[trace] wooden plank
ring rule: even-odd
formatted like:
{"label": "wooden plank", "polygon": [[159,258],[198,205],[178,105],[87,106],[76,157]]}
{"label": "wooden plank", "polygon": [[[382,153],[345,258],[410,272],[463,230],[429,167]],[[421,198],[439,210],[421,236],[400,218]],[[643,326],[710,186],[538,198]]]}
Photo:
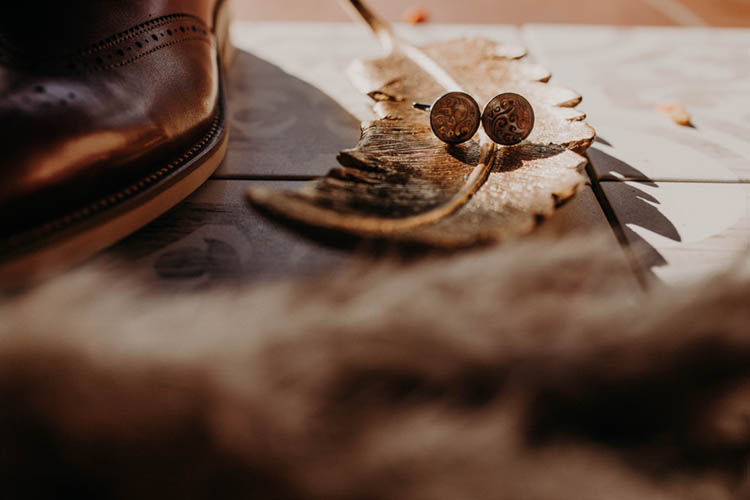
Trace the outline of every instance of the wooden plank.
{"label": "wooden plank", "polygon": [[577,233],[606,233],[611,236],[613,242],[616,242],[615,236],[610,229],[609,224],[603,211],[596,198],[590,185],[585,185],[576,196],[559,208],[553,216],[542,223],[537,230],[538,235],[561,237]]}
{"label": "wooden plank", "polygon": [[[150,225],[121,242],[89,263],[116,271],[130,279],[140,280],[155,290],[190,291],[216,285],[235,285],[276,278],[311,276],[333,270],[347,260],[350,252],[330,247],[309,239],[266,219],[245,205],[243,195],[248,186],[255,183],[286,189],[296,189],[300,182],[284,181],[210,181],[186,201]],[[556,238],[575,233],[611,233],[607,222],[590,187],[586,186],[577,196],[563,207],[539,229],[537,236]]]}
{"label": "wooden plank", "polygon": [[[244,202],[244,192],[251,183],[247,181],[209,181],[185,202],[140,231],[132,235],[96,259],[95,263],[122,272],[125,276],[141,278],[155,289],[192,290],[207,286],[234,284],[292,276],[306,276],[319,274],[335,267],[347,257],[346,253],[303,238],[283,228],[250,209]],[[299,183],[275,181],[271,182],[256,181],[268,186],[292,189]]]}
{"label": "wooden plank", "polygon": [[[533,54],[554,73],[554,77],[578,90],[585,97],[580,109],[588,113],[589,121],[597,130],[601,142],[589,153],[599,179],[653,180],[658,181],[750,181],[750,86],[750,30],[642,28],[620,29],[609,27],[527,26],[523,32]],[[691,113],[694,128],[678,126],[663,114],[655,110],[655,105],[680,103]]]}
{"label": "wooden plank", "polygon": [[708,274],[723,270],[741,261],[750,262],[750,184],[621,182],[603,182],[601,185],[630,245],[644,272],[656,280],[675,284],[704,277]]}
{"label": "wooden plank", "polygon": [[[586,24],[675,25],[673,18],[643,0],[532,0],[510,3],[493,0],[470,0],[466,2],[447,2],[440,0],[423,0],[418,3],[427,13],[431,21],[442,23],[459,23],[520,24],[532,22]],[[236,11],[240,19],[272,21],[285,20],[308,21],[344,21],[348,18],[335,1],[317,2],[312,9],[309,0],[276,0],[272,2],[257,0],[244,0],[236,3]],[[406,3],[400,0],[379,0],[371,5],[388,20],[396,21],[403,18],[403,13],[414,4]]]}
{"label": "wooden plank", "polygon": [[229,73],[228,105],[230,124],[229,150],[226,159],[212,178],[317,176],[324,174],[336,165],[335,158],[338,151],[355,144],[359,136],[359,121],[327,95],[312,85],[283,71],[278,67],[243,50],[238,50],[233,67]]}

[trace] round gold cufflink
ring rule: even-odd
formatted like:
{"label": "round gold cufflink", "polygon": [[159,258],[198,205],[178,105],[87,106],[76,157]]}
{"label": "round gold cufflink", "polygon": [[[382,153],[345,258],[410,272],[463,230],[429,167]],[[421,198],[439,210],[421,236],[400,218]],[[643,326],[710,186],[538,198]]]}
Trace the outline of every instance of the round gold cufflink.
{"label": "round gold cufflink", "polygon": [[449,92],[440,97],[431,105],[412,103],[415,108],[430,112],[430,124],[434,134],[442,141],[451,144],[459,144],[470,140],[477,131],[481,123],[489,138],[496,143],[507,146],[518,144],[529,136],[534,127],[535,117],[533,109],[528,100],[519,94],[511,93],[503,93],[496,96],[489,102],[481,114],[479,106],[474,98],[463,92]]}

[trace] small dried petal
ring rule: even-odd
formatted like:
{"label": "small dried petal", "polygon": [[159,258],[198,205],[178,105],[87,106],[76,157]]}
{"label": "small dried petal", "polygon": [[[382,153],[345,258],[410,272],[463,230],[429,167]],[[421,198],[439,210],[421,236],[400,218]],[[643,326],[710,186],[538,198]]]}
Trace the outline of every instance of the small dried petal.
{"label": "small dried petal", "polygon": [[692,126],[690,114],[687,111],[681,104],[666,104],[656,106],[657,110],[667,115],[675,123],[682,126]]}
{"label": "small dried petal", "polygon": [[427,11],[420,7],[416,6],[410,8],[406,10],[402,16],[402,20],[410,24],[414,25],[423,23],[428,20],[428,15]]}

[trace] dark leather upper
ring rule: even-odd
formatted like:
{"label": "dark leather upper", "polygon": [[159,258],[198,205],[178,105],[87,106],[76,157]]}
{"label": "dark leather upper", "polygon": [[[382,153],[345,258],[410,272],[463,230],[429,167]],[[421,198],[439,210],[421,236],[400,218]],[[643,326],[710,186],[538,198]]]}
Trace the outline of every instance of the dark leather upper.
{"label": "dark leather upper", "polygon": [[81,0],[70,2],[46,1],[12,2],[0,19],[0,237],[18,232],[110,193],[184,151],[206,134],[215,117],[218,103],[219,83],[213,22],[218,0]]}

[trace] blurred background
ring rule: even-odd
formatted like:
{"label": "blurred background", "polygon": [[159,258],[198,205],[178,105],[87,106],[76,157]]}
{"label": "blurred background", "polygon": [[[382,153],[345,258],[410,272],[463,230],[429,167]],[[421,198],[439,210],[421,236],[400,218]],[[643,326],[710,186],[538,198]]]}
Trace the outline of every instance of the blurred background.
{"label": "blurred background", "polygon": [[[631,25],[710,26],[745,27],[750,26],[750,0],[513,0],[422,0],[418,2],[399,0],[370,0],[370,6],[392,21],[419,22],[487,23],[496,24],[557,23]],[[240,19],[253,20],[294,20],[343,21],[347,19],[335,0],[235,0],[236,11]]]}

